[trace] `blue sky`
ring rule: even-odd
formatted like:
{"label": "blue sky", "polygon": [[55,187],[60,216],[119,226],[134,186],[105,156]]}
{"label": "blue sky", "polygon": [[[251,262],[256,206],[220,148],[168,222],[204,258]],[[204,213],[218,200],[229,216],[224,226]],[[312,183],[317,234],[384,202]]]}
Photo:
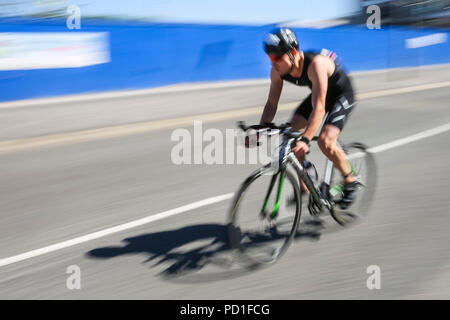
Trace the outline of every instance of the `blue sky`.
{"label": "blue sky", "polygon": [[295,20],[316,20],[340,17],[359,10],[359,0],[279,0],[67,0],[43,0],[34,2],[34,6],[42,8],[56,6],[60,7],[75,4],[81,7],[82,15],[102,15],[125,16],[136,18],[151,18],[162,21],[193,22],[254,23],[270,23]]}

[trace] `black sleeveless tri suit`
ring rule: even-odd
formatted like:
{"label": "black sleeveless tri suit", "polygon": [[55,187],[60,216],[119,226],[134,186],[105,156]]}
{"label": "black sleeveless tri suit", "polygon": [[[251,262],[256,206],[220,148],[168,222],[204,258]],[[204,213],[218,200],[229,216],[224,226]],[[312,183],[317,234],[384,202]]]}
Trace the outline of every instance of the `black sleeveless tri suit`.
{"label": "black sleeveless tri suit", "polygon": [[[350,80],[345,71],[340,67],[338,63],[335,63],[335,70],[328,80],[328,87],[326,97],[326,111],[328,114],[324,124],[330,124],[335,126],[342,130],[352,111],[354,106],[354,91]],[[302,74],[299,78],[295,78],[288,74],[282,77],[282,79],[299,86],[307,86],[312,90],[312,83],[308,77],[307,72],[309,66],[314,57],[320,53],[310,51],[308,52],[304,52],[304,62]],[[312,94],[310,94],[299,106],[295,112],[295,114],[302,115],[307,121],[313,109],[311,98]]]}

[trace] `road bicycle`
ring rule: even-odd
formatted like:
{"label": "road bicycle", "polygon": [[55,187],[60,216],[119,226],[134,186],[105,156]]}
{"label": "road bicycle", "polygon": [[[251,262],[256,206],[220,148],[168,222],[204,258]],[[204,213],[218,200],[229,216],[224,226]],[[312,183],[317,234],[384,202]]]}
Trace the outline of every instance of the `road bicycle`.
{"label": "road bicycle", "polygon": [[[306,158],[302,165],[291,150],[303,134],[292,128],[288,122],[278,126],[272,123],[261,125],[247,126],[244,122],[240,121],[237,126],[246,133],[251,131],[259,137],[263,135],[270,137],[278,134],[281,142],[277,147],[275,153],[277,157],[267,164],[250,174],[235,194],[229,214],[228,237],[230,247],[251,266],[255,266],[273,263],[279,259],[286,251],[294,238],[303,229],[300,223],[302,204],[306,200],[309,213],[315,219],[320,219],[327,212],[340,226],[348,226],[362,220],[367,212],[374,195],[376,180],[376,167],[373,154],[368,151],[368,147],[362,143],[356,142],[345,144],[338,140],[339,144],[347,155],[351,169],[358,182],[357,199],[349,209],[343,210],[339,208],[343,193],[343,181],[342,177],[331,161],[327,159],[323,181],[319,184],[319,177],[315,165]],[[303,191],[305,185],[309,192]],[[305,183],[301,186],[299,179]],[[317,136],[311,141],[317,141]]]}

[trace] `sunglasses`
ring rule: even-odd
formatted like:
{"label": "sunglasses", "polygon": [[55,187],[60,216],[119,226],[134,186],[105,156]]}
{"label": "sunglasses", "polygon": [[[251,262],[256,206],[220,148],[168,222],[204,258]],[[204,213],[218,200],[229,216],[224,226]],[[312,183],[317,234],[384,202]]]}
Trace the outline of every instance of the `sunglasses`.
{"label": "sunglasses", "polygon": [[268,55],[270,60],[272,61],[270,62],[276,62],[280,60],[281,60],[281,56],[270,54],[271,55]]}

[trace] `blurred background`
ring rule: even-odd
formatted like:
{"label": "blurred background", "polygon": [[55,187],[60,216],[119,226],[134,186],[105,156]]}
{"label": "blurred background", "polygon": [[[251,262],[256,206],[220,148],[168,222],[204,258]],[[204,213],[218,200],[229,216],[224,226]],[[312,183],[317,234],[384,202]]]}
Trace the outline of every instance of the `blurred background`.
{"label": "blurred background", "polygon": [[[368,70],[434,64],[448,62],[449,56],[446,28],[449,22],[449,0],[411,1],[361,1],[357,0],[339,1],[319,0],[306,5],[291,0],[275,6],[271,1],[206,1],[198,0],[188,3],[184,1],[149,1],[131,0],[126,2],[92,1],[2,1],[0,6],[0,79],[1,101],[89,92],[145,88],[188,82],[266,78],[269,68],[261,44],[264,34],[275,26],[283,25],[293,28],[298,35],[303,50],[328,48],[338,53],[349,71]],[[409,46],[408,39],[417,39],[434,44]],[[377,5],[380,12],[366,10],[372,5]]]}
{"label": "blurred background", "polygon": [[[281,1],[257,0],[121,0],[0,0],[0,244],[0,299],[436,299],[450,299],[450,229],[448,188],[450,179],[448,142],[450,129],[450,87],[449,0],[410,0],[376,1],[349,0]],[[285,256],[270,268],[252,272],[228,269],[225,230],[231,195],[257,165],[190,164],[178,165],[172,161],[174,129],[186,128],[194,138],[193,122],[202,121],[203,129],[233,130],[237,120],[258,123],[269,91],[270,62],[262,48],[263,35],[276,26],[290,26],[298,36],[301,50],[333,50],[351,76],[357,95],[357,106],[340,137],[345,141],[361,141],[371,147],[380,147],[375,155],[378,168],[377,187],[367,221],[346,231],[334,223],[313,234],[298,236]],[[310,91],[285,83],[275,123],[288,121],[296,107]],[[83,236],[161,213],[156,220],[76,242]],[[368,290],[366,269],[373,264],[381,268],[381,290]],[[67,289],[67,267],[73,264],[81,268],[81,290]],[[323,157],[314,143],[310,157],[322,173]],[[231,146],[218,145],[225,155]],[[203,147],[210,143],[198,137]]]}

